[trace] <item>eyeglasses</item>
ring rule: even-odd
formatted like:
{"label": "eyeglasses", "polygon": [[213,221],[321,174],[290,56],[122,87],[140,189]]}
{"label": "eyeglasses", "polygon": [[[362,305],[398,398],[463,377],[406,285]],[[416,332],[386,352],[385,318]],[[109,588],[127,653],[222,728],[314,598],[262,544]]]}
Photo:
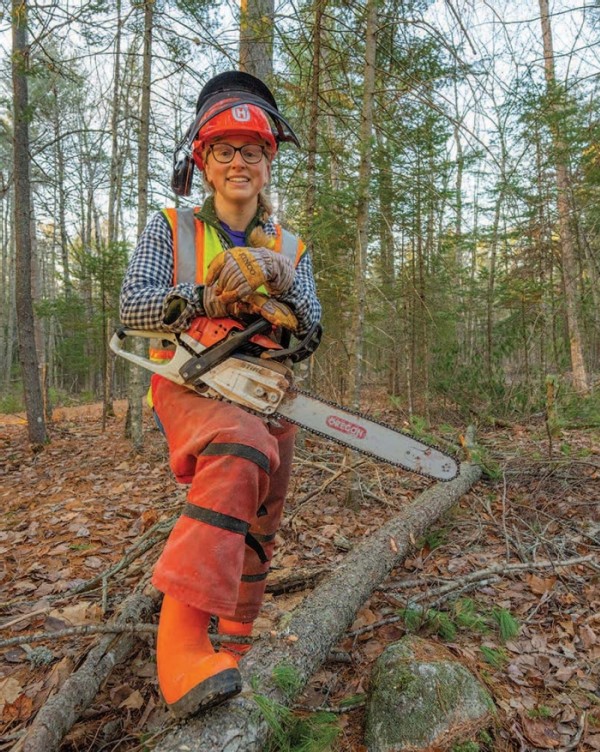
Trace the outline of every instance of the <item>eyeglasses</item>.
{"label": "eyeglasses", "polygon": [[226,143],[218,143],[210,145],[209,151],[217,162],[224,164],[230,163],[234,159],[236,152],[240,152],[243,160],[248,164],[254,164],[259,163],[265,153],[265,148],[257,144],[246,144],[240,147],[235,147]]}

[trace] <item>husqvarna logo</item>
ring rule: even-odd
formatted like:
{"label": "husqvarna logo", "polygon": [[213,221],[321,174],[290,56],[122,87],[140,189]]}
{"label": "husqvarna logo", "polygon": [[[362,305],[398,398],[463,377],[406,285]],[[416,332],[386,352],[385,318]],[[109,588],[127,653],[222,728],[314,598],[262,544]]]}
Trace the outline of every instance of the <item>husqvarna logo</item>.
{"label": "husqvarna logo", "polygon": [[331,415],[326,418],[326,423],[329,427],[339,431],[345,434],[351,435],[358,439],[364,439],[367,433],[366,429],[361,426],[334,415]]}
{"label": "husqvarna logo", "polygon": [[247,105],[238,105],[232,109],[232,115],[235,120],[239,122],[248,122],[250,119],[250,112]]}

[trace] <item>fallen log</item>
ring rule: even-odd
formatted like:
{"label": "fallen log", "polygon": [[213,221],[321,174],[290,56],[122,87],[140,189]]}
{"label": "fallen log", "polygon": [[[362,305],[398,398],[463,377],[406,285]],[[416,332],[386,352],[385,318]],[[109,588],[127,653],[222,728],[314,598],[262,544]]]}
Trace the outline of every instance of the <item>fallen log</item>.
{"label": "fallen log", "polygon": [[[52,752],[58,749],[64,737],[83,712],[95,698],[100,687],[115,666],[125,660],[139,643],[140,635],[124,633],[105,637],[88,654],[84,662],[64,683],[56,694],[50,698],[40,710],[25,735],[13,749],[13,752]],[[126,598],[113,622],[118,625],[135,624],[147,620],[158,608],[161,596],[159,592],[152,589],[149,594],[138,592]]]}
{"label": "fallen log", "polygon": [[[401,563],[416,540],[477,482],[482,472],[479,465],[464,463],[457,479],[447,483],[439,483],[423,492],[407,507],[349,553],[339,567],[307,597],[293,613],[287,628],[279,634],[259,640],[240,662],[244,683],[242,693],[224,705],[190,720],[165,736],[154,749],[158,752],[261,752],[271,731],[252,696],[256,693],[287,707],[318,669],[355,619],[357,613],[373,592],[387,577],[393,568]],[[292,668],[297,676],[297,690],[286,695],[277,685],[273,677],[274,669],[282,665]]]}

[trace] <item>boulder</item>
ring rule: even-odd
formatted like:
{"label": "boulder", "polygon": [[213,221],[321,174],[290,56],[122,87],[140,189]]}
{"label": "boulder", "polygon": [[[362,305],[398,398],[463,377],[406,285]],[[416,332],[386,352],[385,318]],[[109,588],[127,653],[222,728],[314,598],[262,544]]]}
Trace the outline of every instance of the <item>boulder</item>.
{"label": "boulder", "polygon": [[495,709],[492,698],[478,680],[444,648],[436,643],[413,636],[407,636],[388,647],[377,660],[373,672],[367,708],[365,742],[369,752],[417,752],[421,750],[448,750],[453,744],[471,739],[490,725]]}

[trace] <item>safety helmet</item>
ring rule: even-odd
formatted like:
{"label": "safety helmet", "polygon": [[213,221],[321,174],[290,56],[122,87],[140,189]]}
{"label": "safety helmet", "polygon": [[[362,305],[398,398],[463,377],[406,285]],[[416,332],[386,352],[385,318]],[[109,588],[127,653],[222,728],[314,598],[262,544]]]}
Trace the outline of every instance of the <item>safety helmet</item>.
{"label": "safety helmet", "polygon": [[237,71],[227,71],[211,78],[201,90],[196,107],[196,117],[175,149],[173,156],[173,169],[171,185],[176,195],[185,196],[190,194],[195,164],[202,170],[202,147],[212,139],[227,134],[252,135],[264,140],[274,155],[280,142],[290,142],[299,147],[298,139],[289,123],[280,113],[273,95],[267,86],[259,79],[245,72]]}
{"label": "safety helmet", "polygon": [[[193,144],[192,150],[194,161],[199,169],[203,169],[203,155],[207,146],[215,139],[228,136],[250,137],[260,139],[270,150],[270,158],[274,156],[277,151],[277,142],[268,118],[264,111],[258,106],[253,104],[239,103],[237,99],[230,98],[222,100],[207,111],[205,121],[201,127]],[[213,116],[213,110],[219,112]],[[229,104],[229,109],[222,109]]]}

